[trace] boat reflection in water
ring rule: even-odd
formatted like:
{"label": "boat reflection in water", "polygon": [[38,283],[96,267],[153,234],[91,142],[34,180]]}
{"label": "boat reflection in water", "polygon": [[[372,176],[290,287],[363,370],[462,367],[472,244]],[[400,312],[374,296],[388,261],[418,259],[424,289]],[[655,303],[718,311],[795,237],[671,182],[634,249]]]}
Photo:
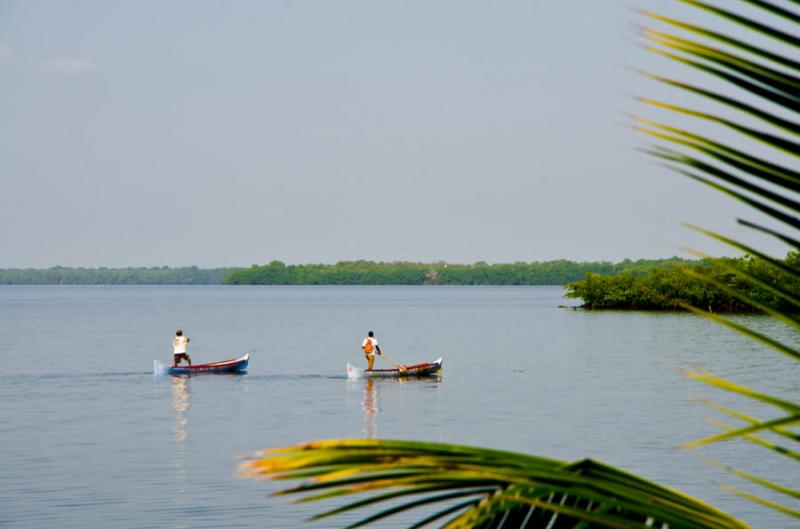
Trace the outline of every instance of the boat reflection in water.
{"label": "boat reflection in water", "polygon": [[441,377],[428,377],[424,378],[412,377],[397,377],[393,378],[381,378],[349,379],[348,385],[352,391],[362,389],[361,407],[363,412],[363,420],[362,435],[367,439],[378,438],[378,427],[377,420],[381,408],[379,394],[384,391],[384,400],[388,398],[390,402],[400,393],[413,393],[413,399],[421,399],[427,406],[436,405],[441,396],[442,382]]}
{"label": "boat reflection in water", "polygon": [[[174,412],[174,420],[172,428],[172,440],[175,446],[175,455],[174,462],[176,471],[173,504],[177,508],[185,507],[188,492],[187,475],[187,447],[189,418],[187,414],[191,405],[188,377],[172,377],[172,405]],[[187,526],[180,522],[176,527],[180,529]]]}
{"label": "boat reflection in water", "polygon": [[364,411],[364,423],[363,434],[365,438],[372,439],[377,437],[377,432],[376,417],[378,410],[378,398],[376,385],[374,379],[367,379],[364,390],[364,394],[362,403],[362,407]]}

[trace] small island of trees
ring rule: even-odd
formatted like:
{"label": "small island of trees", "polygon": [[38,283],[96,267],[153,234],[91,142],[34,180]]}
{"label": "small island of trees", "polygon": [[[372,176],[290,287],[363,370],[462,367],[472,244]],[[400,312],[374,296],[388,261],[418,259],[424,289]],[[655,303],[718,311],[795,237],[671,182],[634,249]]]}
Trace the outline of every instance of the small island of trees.
{"label": "small island of trees", "polygon": [[[565,285],[567,298],[582,299],[584,308],[595,309],[663,310],[682,310],[688,305],[713,312],[759,312],[758,308],[752,305],[753,301],[795,313],[799,308],[787,300],[787,294],[800,296],[800,281],[796,276],[780,271],[764,260],[753,256],[735,258],[704,259],[699,261],[667,264],[650,270],[643,274],[628,270],[612,276],[589,273],[583,278]],[[800,252],[792,252],[781,262],[788,267],[800,268]],[[743,292],[751,298],[749,303],[742,300]],[[778,289],[765,285],[781,285]]]}

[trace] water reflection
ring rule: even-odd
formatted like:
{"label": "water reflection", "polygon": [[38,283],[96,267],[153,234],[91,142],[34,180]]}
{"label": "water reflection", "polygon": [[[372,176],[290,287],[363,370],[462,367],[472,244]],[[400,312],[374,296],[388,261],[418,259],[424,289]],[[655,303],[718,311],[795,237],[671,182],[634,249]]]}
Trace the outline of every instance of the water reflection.
{"label": "water reflection", "polygon": [[378,401],[377,388],[373,379],[370,378],[366,380],[362,405],[364,412],[364,423],[363,434],[365,438],[372,439],[377,437],[377,428],[376,421],[378,409]]}
{"label": "water reflection", "polygon": [[189,378],[179,377],[172,377],[172,405],[175,412],[173,428],[172,427],[173,441],[182,445],[187,439],[187,427],[189,420],[186,414],[190,407],[190,395],[188,383]]}
{"label": "water reflection", "polygon": [[[175,446],[175,480],[173,504],[177,507],[182,507],[186,506],[187,488],[187,447],[189,418],[187,414],[190,408],[189,378],[179,377],[172,377],[172,405],[174,412],[174,420],[172,430],[172,440]],[[187,527],[185,523],[179,521],[176,526],[179,529]]]}
{"label": "water reflection", "polygon": [[[363,421],[362,434],[365,439],[378,438],[378,430],[377,421],[379,412],[385,413],[379,401],[379,393],[384,392],[383,398],[388,399],[391,409],[396,402],[404,401],[408,403],[419,399],[426,406],[431,405],[431,395],[441,396],[442,386],[440,377],[428,377],[424,378],[410,377],[399,377],[388,379],[376,379],[370,378],[358,380],[349,380],[350,390],[362,389],[361,407],[363,412]],[[406,393],[405,397],[398,396]]]}

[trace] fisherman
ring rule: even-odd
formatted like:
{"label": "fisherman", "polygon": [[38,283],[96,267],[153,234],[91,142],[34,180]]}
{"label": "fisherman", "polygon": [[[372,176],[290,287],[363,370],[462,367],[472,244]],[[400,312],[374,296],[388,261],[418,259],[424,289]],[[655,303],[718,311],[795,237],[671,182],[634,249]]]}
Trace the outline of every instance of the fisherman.
{"label": "fisherman", "polygon": [[364,340],[362,344],[362,348],[366,357],[368,364],[367,370],[369,371],[373,369],[375,358],[376,351],[378,355],[382,354],[377,340],[374,336],[373,331],[369,331],[367,336]]}
{"label": "fisherman", "polygon": [[186,359],[190,368],[192,364],[190,357],[187,352],[187,345],[190,340],[188,337],[183,336],[182,330],[178,329],[173,340],[173,367],[178,367],[182,359]]}

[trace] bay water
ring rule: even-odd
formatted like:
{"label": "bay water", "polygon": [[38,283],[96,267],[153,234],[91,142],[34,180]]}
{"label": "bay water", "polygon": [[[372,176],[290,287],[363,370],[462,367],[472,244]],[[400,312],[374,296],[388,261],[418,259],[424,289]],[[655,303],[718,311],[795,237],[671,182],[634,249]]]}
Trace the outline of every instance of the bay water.
{"label": "bay water", "polygon": [[[604,312],[565,309],[561,287],[224,287],[110,287],[0,287],[0,528],[230,528],[341,527],[371,511],[306,524],[306,519],[330,504],[288,505],[287,499],[270,497],[277,484],[237,478],[236,469],[242,458],[260,449],[325,438],[398,438],[473,444],[570,460],[591,457],[697,496],[761,528],[791,527],[787,518],[724,492],[718,481],[763,493],[707,463],[704,454],[790,486],[798,484],[798,465],[743,441],[725,442],[700,451],[678,450],[679,444],[720,431],[704,419],[721,416],[696,401],[698,394],[767,419],[777,413],[685,378],[678,370],[695,364],[740,383],[798,400],[800,365],[700,317],[682,313]],[[347,380],[345,363],[365,364],[359,345],[368,330],[374,330],[384,352],[407,365],[444,358],[444,373],[439,380]],[[178,327],[191,338],[190,353],[195,364],[253,354],[246,376],[154,377],[152,361],[171,362],[171,338]],[[798,335],[761,316],[737,318],[796,346]],[[373,524],[377,527],[407,527],[414,514]]]}

